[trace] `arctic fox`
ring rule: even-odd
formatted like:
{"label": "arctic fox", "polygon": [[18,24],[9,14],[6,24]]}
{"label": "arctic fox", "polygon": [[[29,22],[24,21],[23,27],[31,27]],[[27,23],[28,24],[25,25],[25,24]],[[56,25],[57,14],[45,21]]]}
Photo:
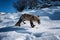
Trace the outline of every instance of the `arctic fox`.
{"label": "arctic fox", "polygon": [[37,16],[30,14],[22,14],[22,15],[19,19],[17,23],[16,22],[15,26],[20,26],[20,25],[22,21],[25,25],[25,22],[23,21],[27,20],[30,21],[30,24],[32,28],[36,25],[33,24],[33,21],[36,21],[39,25],[40,23],[40,21],[39,16]]}

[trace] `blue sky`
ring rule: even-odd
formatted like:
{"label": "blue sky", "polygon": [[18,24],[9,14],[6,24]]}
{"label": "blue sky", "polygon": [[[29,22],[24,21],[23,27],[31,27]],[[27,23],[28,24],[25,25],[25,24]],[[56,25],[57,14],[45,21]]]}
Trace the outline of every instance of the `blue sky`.
{"label": "blue sky", "polygon": [[5,12],[15,12],[16,10],[13,6],[13,2],[17,0],[0,0],[0,11]]}

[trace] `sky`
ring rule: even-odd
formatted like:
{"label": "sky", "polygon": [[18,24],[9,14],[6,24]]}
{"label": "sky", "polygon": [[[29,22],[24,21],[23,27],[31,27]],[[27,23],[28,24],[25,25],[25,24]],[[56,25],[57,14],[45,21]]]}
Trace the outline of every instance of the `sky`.
{"label": "sky", "polygon": [[13,6],[13,2],[17,1],[15,0],[0,0],[0,11],[3,12],[16,12],[16,10]]}

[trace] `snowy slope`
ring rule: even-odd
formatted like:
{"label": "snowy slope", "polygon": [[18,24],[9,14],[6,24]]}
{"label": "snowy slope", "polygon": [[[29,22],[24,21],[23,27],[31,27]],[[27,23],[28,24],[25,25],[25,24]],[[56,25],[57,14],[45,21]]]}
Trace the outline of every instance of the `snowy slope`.
{"label": "snowy slope", "polygon": [[[0,40],[60,40],[60,20],[52,20],[49,18],[49,14],[54,14],[54,12],[56,12],[60,10],[60,8],[54,8],[54,9],[53,8],[50,9],[50,8],[46,8],[41,10],[29,10],[27,11],[27,10],[22,12],[18,12],[18,13],[2,13],[0,14]],[[36,25],[34,28],[31,28],[29,21],[25,21],[26,22],[26,24],[21,23],[21,26],[20,27],[19,26],[14,26],[16,22],[19,20],[19,18],[22,14],[24,14],[24,13],[28,13],[28,14],[30,13],[35,15],[39,15],[40,16],[41,24],[39,25],[36,22],[33,23]],[[47,13],[47,14],[44,13]],[[47,15],[48,14],[48,15]]]}

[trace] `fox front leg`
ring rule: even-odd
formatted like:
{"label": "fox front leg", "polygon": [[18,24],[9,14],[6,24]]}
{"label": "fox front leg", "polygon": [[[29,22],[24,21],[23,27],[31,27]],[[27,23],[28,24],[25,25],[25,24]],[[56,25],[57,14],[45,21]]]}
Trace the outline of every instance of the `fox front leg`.
{"label": "fox front leg", "polygon": [[31,20],[30,19],[30,23],[32,27],[33,29],[34,27],[35,26]]}

